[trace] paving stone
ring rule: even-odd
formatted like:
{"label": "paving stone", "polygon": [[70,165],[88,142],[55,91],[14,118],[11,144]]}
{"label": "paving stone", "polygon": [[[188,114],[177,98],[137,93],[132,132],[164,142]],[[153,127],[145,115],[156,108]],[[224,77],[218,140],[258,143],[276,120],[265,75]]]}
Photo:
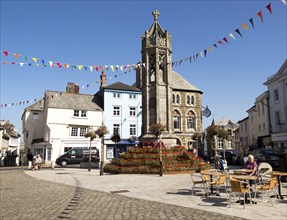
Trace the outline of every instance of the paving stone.
{"label": "paving stone", "polygon": [[1,184],[0,193],[1,205],[0,210],[1,216],[1,220],[12,219],[19,219],[23,220],[30,219],[101,219],[119,219],[123,220],[130,219],[146,219],[150,220],[157,219],[224,219],[232,219],[236,220],[241,218],[205,211],[173,205],[157,202],[133,198],[122,195],[81,188],[42,180],[31,177],[20,170],[10,170],[0,169]]}

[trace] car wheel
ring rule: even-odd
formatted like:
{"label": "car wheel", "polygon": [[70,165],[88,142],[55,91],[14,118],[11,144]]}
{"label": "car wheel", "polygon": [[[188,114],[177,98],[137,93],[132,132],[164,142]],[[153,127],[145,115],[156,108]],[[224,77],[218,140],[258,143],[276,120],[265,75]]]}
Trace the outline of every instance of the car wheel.
{"label": "car wheel", "polygon": [[62,160],[61,162],[61,166],[64,167],[67,165],[67,161],[66,160]]}

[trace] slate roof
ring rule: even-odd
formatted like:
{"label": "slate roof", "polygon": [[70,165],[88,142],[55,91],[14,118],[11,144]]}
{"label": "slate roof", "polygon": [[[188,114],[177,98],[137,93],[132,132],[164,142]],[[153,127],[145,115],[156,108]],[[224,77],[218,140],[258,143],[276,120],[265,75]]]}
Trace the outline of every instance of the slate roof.
{"label": "slate roof", "polygon": [[40,100],[30,106],[24,109],[27,110],[34,110],[43,111],[44,107],[44,103],[43,99]]}
{"label": "slate roof", "polygon": [[48,109],[49,108],[70,109],[83,109],[89,111],[96,111],[94,110],[102,111],[102,107],[101,109],[96,103],[94,95],[80,94],[74,94],[62,92],[54,91],[49,91],[49,90],[45,92],[45,103]]}
{"label": "slate roof", "polygon": [[128,91],[132,91],[141,92],[141,90],[133,86],[130,86],[120,82],[115,82],[117,83],[114,83],[103,88],[105,89],[120,90]]}
{"label": "slate roof", "polygon": [[174,71],[172,71],[171,78],[171,87],[176,90],[186,90],[197,91],[201,93],[204,93],[201,90],[189,82],[185,79],[178,73]]}

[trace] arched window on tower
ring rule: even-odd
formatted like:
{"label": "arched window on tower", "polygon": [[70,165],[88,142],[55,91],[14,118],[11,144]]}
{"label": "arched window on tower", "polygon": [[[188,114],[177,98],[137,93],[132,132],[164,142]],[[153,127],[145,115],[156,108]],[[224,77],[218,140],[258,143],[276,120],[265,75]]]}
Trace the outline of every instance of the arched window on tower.
{"label": "arched window on tower", "polygon": [[179,104],[180,103],[180,99],[178,93],[176,96],[176,104]]}
{"label": "arched window on tower", "polygon": [[174,128],[174,130],[181,130],[181,118],[180,113],[176,110],[174,110],[173,113]]}
{"label": "arched window on tower", "polygon": [[189,111],[187,115],[187,129],[192,129],[196,130],[196,119],[195,114],[191,111]]}
{"label": "arched window on tower", "polygon": [[194,105],[194,96],[191,96],[191,104]]}
{"label": "arched window on tower", "polygon": [[190,105],[191,103],[191,99],[189,95],[187,97],[187,104]]}
{"label": "arched window on tower", "polygon": [[172,94],[172,103],[175,104],[175,96],[176,95]]}

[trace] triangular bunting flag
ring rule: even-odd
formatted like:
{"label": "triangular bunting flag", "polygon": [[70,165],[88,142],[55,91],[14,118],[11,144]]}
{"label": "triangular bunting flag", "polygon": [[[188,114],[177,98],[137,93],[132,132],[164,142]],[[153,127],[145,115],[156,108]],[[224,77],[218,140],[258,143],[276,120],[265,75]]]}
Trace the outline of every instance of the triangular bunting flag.
{"label": "triangular bunting flag", "polygon": [[271,14],[272,14],[271,3],[269,3],[266,7],[270,13]]}
{"label": "triangular bunting flag", "polygon": [[203,59],[203,52],[201,50],[200,54]]}
{"label": "triangular bunting flag", "polygon": [[105,65],[105,68],[108,72],[108,68],[109,69],[107,65]]}
{"label": "triangular bunting flag", "polygon": [[84,67],[82,65],[78,65],[78,69],[80,70]]}
{"label": "triangular bunting flag", "polygon": [[18,54],[14,53],[16,54],[13,54],[16,59],[18,59]]}
{"label": "triangular bunting flag", "polygon": [[191,64],[192,60],[192,57],[191,56],[189,58]]}
{"label": "triangular bunting flag", "polygon": [[23,63],[19,63],[21,67],[25,64]]}
{"label": "triangular bunting flag", "polygon": [[35,62],[37,62],[37,58],[33,58],[31,59]]}
{"label": "triangular bunting flag", "polygon": [[259,11],[257,14],[260,18],[263,24],[263,20],[262,11]]}
{"label": "triangular bunting flag", "polygon": [[199,54],[197,52],[196,57],[197,60]]}
{"label": "triangular bunting flag", "polygon": [[24,56],[24,60],[27,61],[28,59],[28,57],[26,56]]}
{"label": "triangular bunting flag", "polygon": [[254,25],[253,18],[250,18],[249,21],[251,24],[253,28],[254,29],[255,29]]}
{"label": "triangular bunting flag", "polygon": [[207,51],[205,48],[204,53],[205,58],[206,57]]}
{"label": "triangular bunting flag", "polygon": [[236,40],[236,39],[233,34],[234,33],[230,33],[229,36],[235,40]]}
{"label": "triangular bunting flag", "polygon": [[60,68],[62,67],[60,63],[59,62],[56,63],[59,69]]}
{"label": "triangular bunting flag", "polygon": [[248,30],[248,28],[245,22],[243,25],[242,23],[242,27],[247,30]]}
{"label": "triangular bunting flag", "polygon": [[6,55],[4,56],[8,56],[9,52],[8,54],[8,51],[4,51],[2,52]]}
{"label": "triangular bunting flag", "polygon": [[45,60],[41,60],[43,65],[45,65]]}
{"label": "triangular bunting flag", "polygon": [[93,67],[91,65],[90,67],[91,73],[93,71]]}
{"label": "triangular bunting flag", "polygon": [[223,39],[226,43],[230,44],[229,43],[226,37],[224,37]]}
{"label": "triangular bunting flag", "polygon": [[33,64],[29,63],[27,64],[30,66]]}
{"label": "triangular bunting flag", "polygon": [[215,44],[212,45],[216,48],[217,48],[217,45]]}
{"label": "triangular bunting flag", "polygon": [[50,66],[52,67],[53,63],[53,61],[49,61]]}
{"label": "triangular bunting flag", "polygon": [[281,0],[284,5],[286,6],[286,0]]}
{"label": "triangular bunting flag", "polygon": [[120,70],[123,71],[123,66],[122,67],[121,65]]}
{"label": "triangular bunting flag", "polygon": [[7,64],[6,60],[5,62],[4,60],[3,64]]}
{"label": "triangular bunting flag", "polygon": [[111,65],[110,67],[112,71],[113,73],[114,71],[114,67]]}
{"label": "triangular bunting flag", "polygon": [[222,41],[218,41],[218,43],[222,45],[223,44]]}
{"label": "triangular bunting flag", "polygon": [[180,66],[183,60],[180,60],[179,63]]}
{"label": "triangular bunting flag", "polygon": [[237,32],[242,38],[242,34],[241,34],[239,29],[236,29],[235,32]]}

